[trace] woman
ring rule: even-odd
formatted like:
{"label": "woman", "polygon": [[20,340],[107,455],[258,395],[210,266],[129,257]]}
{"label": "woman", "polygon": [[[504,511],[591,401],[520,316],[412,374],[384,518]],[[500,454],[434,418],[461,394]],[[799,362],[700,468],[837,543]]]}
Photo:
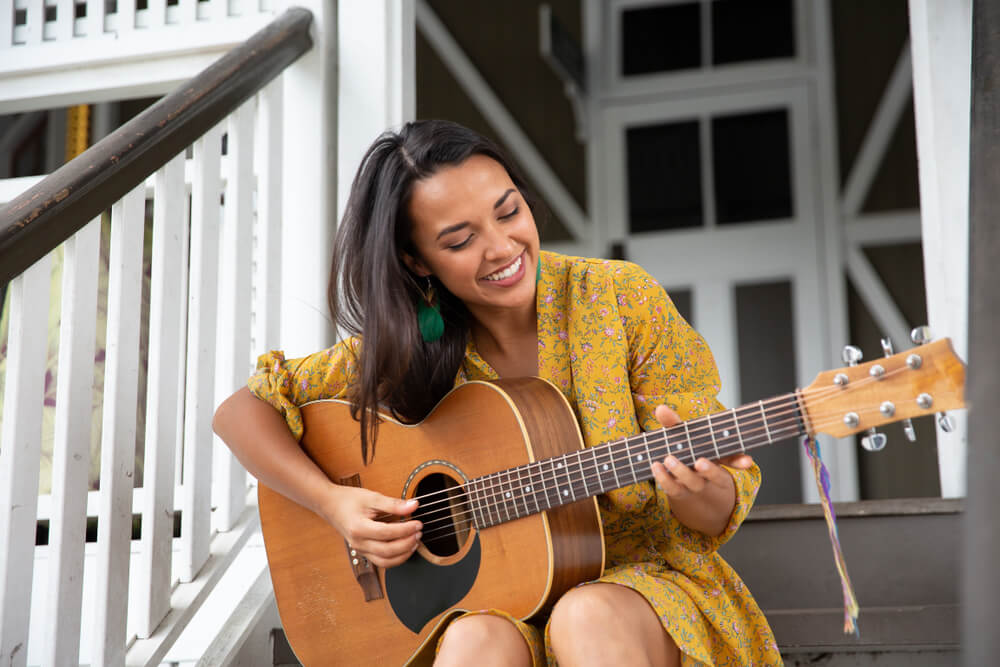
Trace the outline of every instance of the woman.
{"label": "woman", "polygon": [[[378,425],[368,411],[387,408],[403,421],[420,421],[453,386],[469,380],[538,375],[559,386],[575,411],[588,446],[719,410],[717,370],[704,342],[680,317],[662,289],[642,269],[627,263],[565,257],[540,251],[531,194],[513,166],[492,143],[468,129],[444,121],[422,121],[382,135],[367,152],[354,183],[334,251],[328,298],[337,323],[353,337],[305,359],[287,361],[275,351],[261,358],[256,376],[217,410],[215,428],[245,466],[263,482],[325,518],[356,549],[377,566],[389,568],[406,561],[422,539],[420,521],[378,522],[377,513],[409,517],[417,503],[332,483],[297,446],[303,427],[297,405],[319,398],[348,398],[354,407],[365,457],[376,453]],[[691,469],[672,457],[652,465],[655,480],[612,491],[598,498],[606,541],[607,567],[601,579],[572,589],[558,601],[544,630],[521,622],[497,609],[468,614],[451,623],[437,647],[436,665],[579,665],[782,664],[765,618],[736,574],[715,552],[748,513],[761,478],[757,466],[745,455],[724,459],[725,467],[700,458]]]}

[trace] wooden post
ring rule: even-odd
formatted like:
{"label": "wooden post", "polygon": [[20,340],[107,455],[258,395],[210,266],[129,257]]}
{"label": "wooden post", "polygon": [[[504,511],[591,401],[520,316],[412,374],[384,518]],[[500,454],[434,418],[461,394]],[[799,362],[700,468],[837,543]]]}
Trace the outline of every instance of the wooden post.
{"label": "wooden post", "polygon": [[962,640],[964,665],[994,664],[1000,652],[1000,633],[996,632],[996,619],[1000,617],[1000,576],[996,565],[1000,560],[1000,526],[996,518],[996,508],[1000,503],[1000,486],[995,482],[1000,474],[1000,450],[995,443],[1000,421],[995,405],[1000,388],[1000,357],[995,339],[1000,328],[1000,295],[996,288],[1000,281],[1000,227],[995,223],[1000,206],[1000,99],[997,88],[1000,78],[1000,5],[991,0],[975,0],[973,12],[970,166],[970,219],[969,364],[967,398],[972,408],[969,415],[968,484],[964,538],[964,565],[962,571]]}

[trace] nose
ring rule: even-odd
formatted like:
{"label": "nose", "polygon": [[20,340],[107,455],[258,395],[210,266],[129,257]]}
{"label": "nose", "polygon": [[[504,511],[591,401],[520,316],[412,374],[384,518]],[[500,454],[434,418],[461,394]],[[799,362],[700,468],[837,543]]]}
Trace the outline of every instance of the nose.
{"label": "nose", "polygon": [[506,229],[496,222],[492,222],[484,233],[487,235],[486,242],[486,259],[493,261],[501,260],[510,258],[514,253],[517,247],[515,241],[508,236]]}

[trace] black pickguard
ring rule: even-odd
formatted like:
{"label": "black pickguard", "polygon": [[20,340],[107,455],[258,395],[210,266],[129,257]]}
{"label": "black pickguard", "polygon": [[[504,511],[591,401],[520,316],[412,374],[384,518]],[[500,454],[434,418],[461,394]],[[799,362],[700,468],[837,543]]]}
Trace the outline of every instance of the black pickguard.
{"label": "black pickguard", "polygon": [[385,577],[386,592],[390,605],[400,622],[416,634],[433,618],[459,601],[471,590],[480,569],[481,549],[477,534],[466,556],[454,564],[443,566],[430,563],[416,552],[403,564],[386,570]]}

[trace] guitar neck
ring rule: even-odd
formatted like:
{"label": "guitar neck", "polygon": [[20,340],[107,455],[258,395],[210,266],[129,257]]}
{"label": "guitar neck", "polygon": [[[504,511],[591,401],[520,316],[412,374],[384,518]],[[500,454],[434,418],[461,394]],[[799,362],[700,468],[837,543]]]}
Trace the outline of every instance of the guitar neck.
{"label": "guitar neck", "polygon": [[681,423],[670,427],[628,437],[472,479],[466,483],[467,500],[478,528],[486,528],[653,478],[650,464],[671,454],[688,466],[699,458],[718,459],[804,434],[806,430],[797,394],[792,393]]}

